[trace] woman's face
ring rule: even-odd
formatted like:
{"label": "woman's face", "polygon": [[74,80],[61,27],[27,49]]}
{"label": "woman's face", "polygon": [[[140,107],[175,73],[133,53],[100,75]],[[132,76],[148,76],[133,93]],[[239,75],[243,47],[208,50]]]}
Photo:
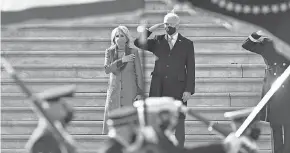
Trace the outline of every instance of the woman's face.
{"label": "woman's face", "polygon": [[115,38],[115,42],[117,46],[122,48],[126,45],[127,39],[124,33],[120,30],[119,29],[116,33]]}

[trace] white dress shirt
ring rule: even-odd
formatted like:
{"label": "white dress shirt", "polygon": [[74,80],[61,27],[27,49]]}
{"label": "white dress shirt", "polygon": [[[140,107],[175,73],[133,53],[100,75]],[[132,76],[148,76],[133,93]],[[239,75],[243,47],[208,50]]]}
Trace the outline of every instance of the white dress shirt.
{"label": "white dress shirt", "polygon": [[171,43],[173,47],[174,46],[176,42],[178,37],[178,33],[176,32],[175,34],[171,36],[169,35],[166,36],[170,39],[169,40],[171,39]]}

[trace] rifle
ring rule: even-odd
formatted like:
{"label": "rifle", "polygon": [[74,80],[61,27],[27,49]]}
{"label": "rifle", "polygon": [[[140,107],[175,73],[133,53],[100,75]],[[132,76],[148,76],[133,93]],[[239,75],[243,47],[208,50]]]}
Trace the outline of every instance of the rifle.
{"label": "rifle", "polygon": [[7,59],[1,58],[3,67],[12,78],[15,82],[32,102],[34,106],[36,112],[40,114],[47,122],[50,128],[51,132],[57,141],[65,147],[61,147],[62,153],[76,153],[76,151],[72,145],[69,143],[71,142],[69,133],[65,131],[62,127],[60,122],[58,121],[54,121],[53,123],[53,119],[47,114],[42,106],[42,104],[46,103],[46,101],[35,95],[25,84],[19,77],[14,69],[8,61],[5,60]]}
{"label": "rifle", "polygon": [[288,66],[288,67],[283,73],[273,84],[270,89],[261,100],[258,104],[253,110],[243,123],[235,133],[236,137],[240,137],[245,131],[252,122],[263,108],[268,102],[270,99],[280,87],[287,78],[289,77],[290,73],[290,66]]}

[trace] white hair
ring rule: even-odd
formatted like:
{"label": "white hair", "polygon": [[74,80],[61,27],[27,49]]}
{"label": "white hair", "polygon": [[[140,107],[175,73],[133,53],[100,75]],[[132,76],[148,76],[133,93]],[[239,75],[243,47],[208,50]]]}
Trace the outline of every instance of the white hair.
{"label": "white hair", "polygon": [[166,19],[171,18],[176,20],[176,24],[177,26],[180,22],[180,19],[178,15],[173,12],[169,12],[171,13],[166,14],[164,18],[164,23]]}
{"label": "white hair", "polygon": [[112,30],[111,37],[111,47],[116,45],[116,42],[114,40],[117,32],[120,31],[123,33],[124,33],[125,36],[127,40],[127,43],[128,47],[133,48],[133,44],[132,39],[130,32],[126,26],[123,26],[121,25]]}

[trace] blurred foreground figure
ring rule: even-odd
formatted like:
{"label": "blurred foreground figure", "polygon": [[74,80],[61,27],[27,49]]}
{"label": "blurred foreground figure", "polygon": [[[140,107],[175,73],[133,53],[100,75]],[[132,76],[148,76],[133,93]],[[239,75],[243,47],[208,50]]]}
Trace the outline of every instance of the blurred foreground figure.
{"label": "blurred foreground figure", "polygon": [[[233,131],[237,131],[249,115],[253,110],[254,108],[250,107],[252,108],[248,108],[240,110],[228,112],[226,112],[224,116],[232,120],[231,125]],[[254,120],[253,120],[249,127],[247,129],[244,133],[244,135],[249,137],[251,140],[256,141],[258,140],[261,133],[259,121],[260,120],[256,119]]]}
{"label": "blurred foreground figure", "polygon": [[[229,134],[224,140],[218,143],[208,144],[196,147],[180,147],[174,135],[174,130],[178,121],[178,116],[182,110],[187,108],[183,106],[181,101],[175,101],[174,99],[167,97],[155,98],[157,97],[151,97],[143,101],[138,101],[133,104],[139,109],[145,106],[148,124],[148,126],[141,128],[141,132],[144,136],[147,141],[158,146],[158,152],[175,153],[238,153],[242,147],[244,151],[250,152],[257,151],[257,147],[256,143],[245,136],[241,136],[240,138],[235,137],[234,133]],[[142,148],[138,149],[142,151]]]}
{"label": "blurred foreground figure", "polygon": [[[253,110],[254,108],[250,107],[252,108],[247,108],[235,111],[227,112],[224,114],[225,118],[228,118],[232,120],[231,125],[233,131],[237,131],[244,122],[246,119],[250,114]],[[261,125],[258,119],[254,119],[251,123],[249,127],[246,130],[243,135],[246,136],[249,140],[250,141],[254,144],[258,141],[259,137],[261,134]],[[242,149],[241,149],[242,151],[240,152],[247,152],[246,150]]]}
{"label": "blurred foreground figure", "polygon": [[[290,80],[288,77],[287,79],[271,98],[261,114],[261,119],[270,123],[272,130],[274,153],[290,153],[290,118],[289,120],[290,112],[289,110],[290,106]],[[281,53],[274,48],[274,42],[265,35],[262,31],[258,31],[251,34],[248,38],[243,44],[242,47],[247,50],[260,55],[264,58],[265,63],[267,66],[264,81],[262,93],[262,97],[268,92],[275,80],[277,80],[290,64],[290,60],[281,55]],[[283,128],[284,130],[284,143],[283,140]]]}
{"label": "blurred foreground figure", "polygon": [[109,135],[109,139],[98,152],[99,153],[119,153],[132,152],[129,150],[134,150],[135,145],[131,145],[136,141],[138,141],[142,138],[138,137],[142,135],[137,135],[137,131],[139,128],[139,122],[136,108],[129,106],[124,106],[124,107],[113,110],[111,112],[108,116],[108,120],[107,122],[109,130],[108,135]]}
{"label": "blurred foreground figure", "polygon": [[[57,128],[61,131],[66,131],[67,124],[73,119],[73,110],[61,97],[71,97],[75,89],[76,88],[70,87],[59,87],[61,88],[56,88],[45,91],[37,95],[46,102],[42,104],[42,106],[47,114],[52,118],[55,123]],[[27,144],[26,145],[26,149],[31,153],[68,153],[66,150],[67,146],[71,148],[68,150],[76,150],[73,140],[70,135],[64,135],[71,143],[65,145],[57,141],[51,132],[49,126],[47,122],[43,117],[39,115],[39,119],[37,127],[31,136]]]}

